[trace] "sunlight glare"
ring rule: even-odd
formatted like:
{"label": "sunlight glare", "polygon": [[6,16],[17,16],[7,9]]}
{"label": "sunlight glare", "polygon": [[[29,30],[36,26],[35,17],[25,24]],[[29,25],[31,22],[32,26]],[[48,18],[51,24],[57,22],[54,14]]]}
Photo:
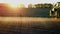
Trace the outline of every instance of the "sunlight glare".
{"label": "sunlight glare", "polygon": [[9,5],[13,8],[17,8],[18,6],[18,4],[11,4]]}

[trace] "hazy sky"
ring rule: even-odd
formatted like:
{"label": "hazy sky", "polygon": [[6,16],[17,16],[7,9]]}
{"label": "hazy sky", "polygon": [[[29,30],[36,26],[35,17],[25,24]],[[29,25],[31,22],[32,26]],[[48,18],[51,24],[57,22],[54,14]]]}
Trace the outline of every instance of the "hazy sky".
{"label": "hazy sky", "polygon": [[60,1],[60,0],[0,0],[0,2],[7,3],[16,3],[14,2],[23,3],[34,3],[32,4],[37,3],[45,3],[52,2],[56,2]]}
{"label": "hazy sky", "polygon": [[6,3],[17,4],[25,4],[26,5],[32,3],[32,4],[39,3],[53,3],[60,2],[60,0],[0,0],[0,3]]}

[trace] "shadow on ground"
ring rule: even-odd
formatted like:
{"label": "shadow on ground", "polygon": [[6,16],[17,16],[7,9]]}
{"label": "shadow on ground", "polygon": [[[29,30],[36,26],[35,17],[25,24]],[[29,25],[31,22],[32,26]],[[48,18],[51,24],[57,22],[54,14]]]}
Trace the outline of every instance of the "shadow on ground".
{"label": "shadow on ground", "polygon": [[20,22],[1,22],[0,20],[0,34],[60,34],[60,22],[54,21],[41,22],[24,22],[26,23]]}

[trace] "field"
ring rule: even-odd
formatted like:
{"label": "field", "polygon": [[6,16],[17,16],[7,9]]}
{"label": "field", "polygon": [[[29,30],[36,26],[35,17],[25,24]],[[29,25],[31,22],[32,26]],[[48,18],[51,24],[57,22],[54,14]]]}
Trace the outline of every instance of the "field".
{"label": "field", "polygon": [[0,17],[0,34],[60,34],[60,18],[47,18],[35,17]]}

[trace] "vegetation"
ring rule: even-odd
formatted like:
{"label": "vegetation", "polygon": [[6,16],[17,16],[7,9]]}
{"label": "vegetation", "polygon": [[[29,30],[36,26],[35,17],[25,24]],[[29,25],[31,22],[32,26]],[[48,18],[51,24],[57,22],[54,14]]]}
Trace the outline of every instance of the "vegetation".
{"label": "vegetation", "polygon": [[51,4],[35,4],[35,7],[38,8],[52,8],[54,6]]}

